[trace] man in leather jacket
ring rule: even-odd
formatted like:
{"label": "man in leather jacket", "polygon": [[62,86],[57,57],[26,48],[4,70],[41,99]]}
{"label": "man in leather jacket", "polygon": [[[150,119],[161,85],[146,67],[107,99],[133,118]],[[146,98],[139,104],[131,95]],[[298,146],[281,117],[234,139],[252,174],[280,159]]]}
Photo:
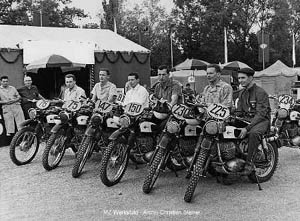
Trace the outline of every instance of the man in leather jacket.
{"label": "man in leather jacket", "polygon": [[244,138],[247,133],[249,138],[248,149],[248,153],[244,170],[241,173],[241,175],[247,175],[251,174],[254,170],[253,158],[256,151],[261,141],[263,133],[266,133],[270,125],[270,105],[268,95],[265,90],[258,86],[253,82],[253,76],[255,72],[250,68],[243,68],[238,71],[238,78],[239,82],[243,88],[240,92],[237,103],[237,113],[251,122],[246,128],[240,128],[241,132],[238,138]]}

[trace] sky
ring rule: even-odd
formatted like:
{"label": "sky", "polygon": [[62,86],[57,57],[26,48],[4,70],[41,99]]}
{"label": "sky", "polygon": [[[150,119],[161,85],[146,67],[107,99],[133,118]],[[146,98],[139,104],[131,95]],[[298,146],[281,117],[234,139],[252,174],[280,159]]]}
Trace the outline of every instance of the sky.
{"label": "sky", "polygon": [[[89,14],[91,18],[87,18],[79,21],[75,21],[76,24],[81,25],[88,23],[98,23],[99,25],[99,19],[96,15],[102,10],[102,1],[100,0],[72,0],[72,3],[69,5],[79,8],[84,9],[85,13]],[[167,11],[171,11],[173,4],[172,0],[161,0],[161,4],[165,7],[166,7]],[[142,0],[126,0],[132,4],[140,2]]]}

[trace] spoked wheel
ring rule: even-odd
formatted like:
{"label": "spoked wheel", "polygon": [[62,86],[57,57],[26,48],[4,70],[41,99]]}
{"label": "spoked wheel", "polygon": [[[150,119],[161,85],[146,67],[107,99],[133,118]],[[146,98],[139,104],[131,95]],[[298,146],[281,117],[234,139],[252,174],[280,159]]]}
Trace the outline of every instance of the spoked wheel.
{"label": "spoked wheel", "polygon": [[72,174],[73,177],[76,178],[80,176],[85,164],[87,161],[93,150],[94,145],[93,138],[89,136],[84,136],[84,137],[79,148],[76,160],[75,159],[75,163],[73,167]]}
{"label": "spoked wheel", "polygon": [[147,177],[146,178],[143,185],[143,192],[147,194],[150,193],[156,181],[159,176],[161,169],[162,164],[164,159],[165,151],[167,150],[160,148],[159,148],[150,166]]}
{"label": "spoked wheel", "polygon": [[34,158],[38,151],[39,145],[39,139],[34,132],[34,128],[30,127],[25,127],[18,131],[14,136],[11,142],[10,147],[10,157],[13,163],[19,166],[20,165],[24,165],[30,163]]}
{"label": "spoked wheel", "polygon": [[[267,143],[267,148],[265,149],[259,149],[255,155],[254,158],[254,163],[256,167],[256,175],[260,183],[261,182],[265,182],[269,180],[273,175],[277,167],[278,163],[278,148],[270,143]],[[253,173],[252,173],[248,176],[251,181],[253,182],[257,182],[254,171]]]}
{"label": "spoked wheel", "polygon": [[46,144],[46,147],[44,151],[42,159],[43,167],[48,171],[56,168],[59,164],[63,157],[65,152],[65,148],[67,136],[60,132],[57,133],[52,133]]}
{"label": "spoked wheel", "polygon": [[102,182],[107,186],[112,186],[120,182],[127,168],[129,159],[129,150],[127,145],[113,141],[111,141],[105,150],[103,154],[103,156],[100,167],[100,177]]}

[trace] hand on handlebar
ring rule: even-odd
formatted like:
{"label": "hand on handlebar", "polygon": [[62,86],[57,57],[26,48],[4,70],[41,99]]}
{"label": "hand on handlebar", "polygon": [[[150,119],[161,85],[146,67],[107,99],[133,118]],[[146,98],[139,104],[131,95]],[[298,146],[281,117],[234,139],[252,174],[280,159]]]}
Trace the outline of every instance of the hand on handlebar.
{"label": "hand on handlebar", "polygon": [[239,136],[240,139],[242,139],[246,136],[248,131],[247,130],[246,128],[238,128],[242,131],[241,132]]}

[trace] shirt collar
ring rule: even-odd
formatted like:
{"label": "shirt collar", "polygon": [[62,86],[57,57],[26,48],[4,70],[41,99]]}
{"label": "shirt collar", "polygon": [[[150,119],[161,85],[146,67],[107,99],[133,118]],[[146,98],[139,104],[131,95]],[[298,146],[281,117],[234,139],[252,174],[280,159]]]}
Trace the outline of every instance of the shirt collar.
{"label": "shirt collar", "polygon": [[223,81],[221,79],[217,80],[218,81],[214,84],[209,84],[210,87],[221,87],[221,85]]}
{"label": "shirt collar", "polygon": [[77,89],[77,85],[73,85],[75,86],[70,90],[69,88],[69,92],[75,91]]}
{"label": "shirt collar", "polygon": [[140,86],[139,82],[136,86],[137,87],[131,88],[134,90],[138,90],[138,89]]}

